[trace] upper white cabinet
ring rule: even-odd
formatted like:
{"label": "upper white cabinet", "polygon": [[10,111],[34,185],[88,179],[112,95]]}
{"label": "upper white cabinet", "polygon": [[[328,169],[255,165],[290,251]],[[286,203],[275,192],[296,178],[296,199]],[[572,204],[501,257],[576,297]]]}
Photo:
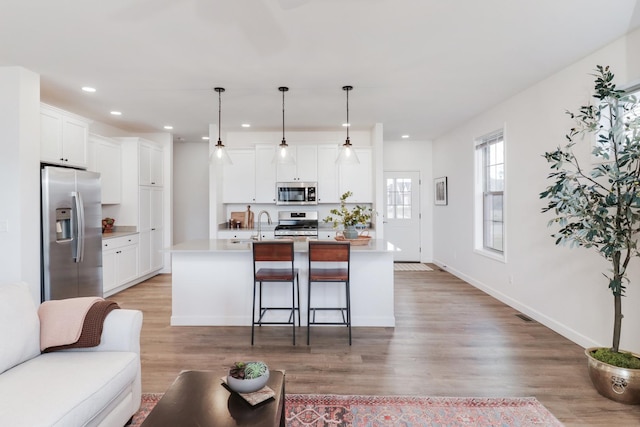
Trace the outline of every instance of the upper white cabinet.
{"label": "upper white cabinet", "polygon": [[350,203],[373,203],[373,147],[359,147],[354,149],[361,163],[353,165],[337,165],[336,161],[339,151],[339,144],[302,145],[291,147],[296,159],[295,165],[276,165],[273,160],[278,148],[274,145],[259,144],[254,148],[230,149],[229,154],[233,164],[222,166],[222,202],[226,204],[238,204],[253,203],[270,204],[275,203],[275,190],[276,182],[317,182],[317,193],[318,203],[331,204],[339,203],[341,194],[350,190],[354,195],[348,199]]}
{"label": "upper white cabinet", "polygon": [[350,190],[353,194],[348,200],[349,203],[373,203],[373,187],[372,183],[373,171],[373,162],[372,149],[368,147],[363,148],[354,148],[359,160],[359,164],[349,165],[339,165],[339,194],[342,194]]}
{"label": "upper white cabinet", "polygon": [[139,171],[139,185],[158,186],[163,186],[163,150],[152,143],[141,141],[139,147],[140,158]]}
{"label": "upper white cabinet", "polygon": [[276,166],[273,160],[276,148],[272,145],[258,145],[253,149],[232,149],[228,151],[232,164],[223,164],[223,203],[275,203]]}
{"label": "upper white cabinet", "polygon": [[81,117],[45,104],[41,104],[41,161],[43,162],[83,168],[87,168],[87,150],[88,130],[90,121]]}
{"label": "upper white cabinet", "polygon": [[319,203],[339,203],[339,189],[338,185],[339,173],[336,161],[339,152],[337,144],[319,145],[317,149],[317,161],[318,167],[317,180],[318,184],[317,193]]}
{"label": "upper white cabinet", "polygon": [[277,164],[277,181],[282,182],[298,181],[307,182],[316,182],[318,179],[318,154],[316,145],[297,145],[288,147],[295,160],[295,165],[287,165]]}
{"label": "upper white cabinet", "polygon": [[90,134],[88,148],[88,157],[87,170],[101,173],[102,193],[102,204],[117,204],[121,203],[121,145],[113,139],[94,134]]}
{"label": "upper white cabinet", "polygon": [[255,190],[254,203],[275,203],[276,170],[276,166],[273,160],[276,151],[276,147],[272,145],[257,145],[255,149]]}
{"label": "upper white cabinet", "polygon": [[223,164],[223,183],[222,187],[223,195],[223,203],[246,203],[255,201],[256,157],[256,151],[253,149],[230,149],[228,153],[233,164]]}

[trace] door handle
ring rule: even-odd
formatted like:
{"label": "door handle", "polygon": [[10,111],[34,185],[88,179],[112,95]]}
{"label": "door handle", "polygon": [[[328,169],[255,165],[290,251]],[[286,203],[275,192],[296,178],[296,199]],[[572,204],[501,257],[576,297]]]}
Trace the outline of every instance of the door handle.
{"label": "door handle", "polygon": [[78,263],[82,262],[84,257],[84,248],[85,226],[85,221],[84,208],[81,194],[78,192],[72,192],[72,196],[74,203],[74,207],[76,227],[76,236],[75,234],[76,242],[76,251],[74,261]]}

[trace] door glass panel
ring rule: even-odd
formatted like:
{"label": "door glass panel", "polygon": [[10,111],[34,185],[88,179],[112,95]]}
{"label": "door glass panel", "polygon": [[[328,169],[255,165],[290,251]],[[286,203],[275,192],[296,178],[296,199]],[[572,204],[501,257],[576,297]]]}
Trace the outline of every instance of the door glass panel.
{"label": "door glass panel", "polygon": [[411,219],[411,179],[399,178],[388,178],[386,187],[387,191],[387,219]]}

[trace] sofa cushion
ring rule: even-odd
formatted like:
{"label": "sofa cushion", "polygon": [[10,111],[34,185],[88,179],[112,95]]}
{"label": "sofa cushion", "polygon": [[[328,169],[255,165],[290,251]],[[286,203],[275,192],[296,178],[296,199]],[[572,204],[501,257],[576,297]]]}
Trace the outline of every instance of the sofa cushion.
{"label": "sofa cushion", "polygon": [[123,391],[133,386],[139,367],[139,360],[137,354],[132,352],[70,352],[67,351],[43,354],[11,369],[0,375],[0,426],[24,427],[55,426],[59,427],[88,425],[97,414],[110,406],[115,397],[121,395]]}
{"label": "sofa cushion", "polygon": [[36,308],[27,284],[20,281],[19,283],[0,285],[0,374],[14,366],[41,354],[39,344],[40,339],[39,320]]}

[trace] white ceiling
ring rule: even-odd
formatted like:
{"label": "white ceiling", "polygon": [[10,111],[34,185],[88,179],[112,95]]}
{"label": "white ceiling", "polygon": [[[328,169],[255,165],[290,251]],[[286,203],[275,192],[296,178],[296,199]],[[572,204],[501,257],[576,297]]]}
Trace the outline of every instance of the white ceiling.
{"label": "white ceiling", "polygon": [[[385,140],[395,140],[408,133],[415,140],[430,140],[470,117],[563,68],[640,25],[639,0],[185,0],[0,0],[0,66],[19,65],[40,74],[43,101],[131,132],[159,132],[165,124],[172,124],[175,139],[195,142],[208,132],[208,123],[217,123],[218,98],[212,87],[226,87],[222,97],[222,132],[239,130],[241,123],[252,123],[252,130],[282,130],[282,96],[277,87],[289,86],[285,96],[286,129],[340,129],[346,118],[345,84],[355,86],[349,97],[352,130],[383,122]],[[83,93],[80,88],[87,85],[97,88],[94,94]],[[109,115],[110,110],[123,111],[120,118]]]}

